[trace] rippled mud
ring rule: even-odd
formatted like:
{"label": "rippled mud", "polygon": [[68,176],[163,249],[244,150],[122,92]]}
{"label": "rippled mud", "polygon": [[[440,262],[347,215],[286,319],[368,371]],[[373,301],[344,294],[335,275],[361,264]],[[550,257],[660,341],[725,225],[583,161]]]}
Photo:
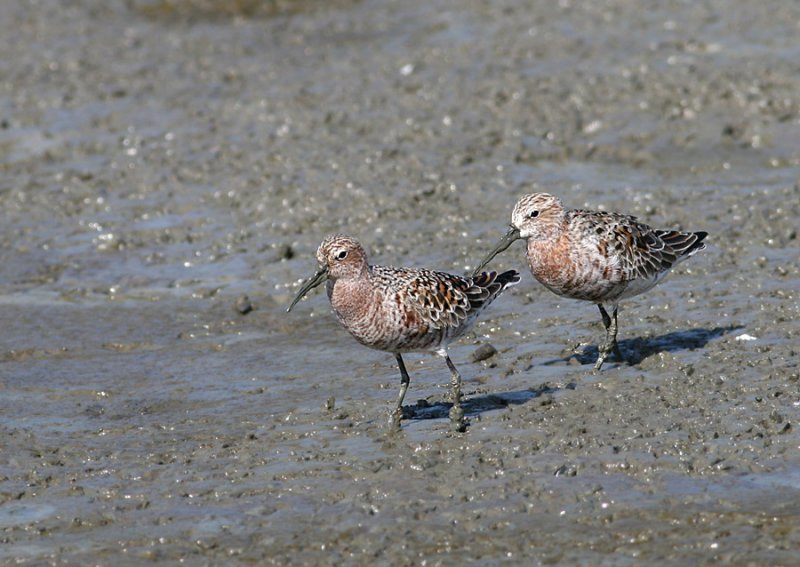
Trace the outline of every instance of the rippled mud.
{"label": "rippled mud", "polygon": [[[796,221],[800,216],[800,7],[794,2],[629,3],[417,2],[219,2],[212,0],[0,3],[0,317],[0,563],[103,564],[120,561],[295,564],[569,564],[712,563],[791,565],[800,547],[800,369],[798,365],[800,263]],[[449,350],[463,377],[470,428],[463,434],[449,432],[446,399],[449,371],[437,356],[409,355],[411,381],[402,431],[391,435],[385,423],[400,382],[392,355],[362,348],[337,326],[321,291],[284,313],[300,282],[315,270],[314,250],[326,233],[346,232],[360,238],[375,262],[469,272],[505,231],[515,199],[529,190],[548,190],[570,206],[624,211],[656,226],[709,231],[709,245],[648,294],[623,304],[619,320],[623,362],[611,358],[599,375],[591,372],[603,333],[596,307],[555,297],[526,277],[488,310],[473,332]],[[499,255],[493,266],[524,268],[522,243]]]}

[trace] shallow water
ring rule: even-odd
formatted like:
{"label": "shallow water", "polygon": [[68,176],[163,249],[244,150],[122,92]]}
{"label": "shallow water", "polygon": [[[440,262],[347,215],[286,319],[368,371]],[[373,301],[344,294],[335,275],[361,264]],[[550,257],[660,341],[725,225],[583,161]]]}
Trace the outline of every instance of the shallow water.
{"label": "shallow water", "polygon": [[[800,86],[797,71],[799,9],[793,2],[635,5],[614,1],[587,4],[322,2],[253,3],[143,2],[2,4],[0,82],[0,313],[6,328],[0,342],[0,561],[27,564],[162,561],[292,563],[492,564],[793,563],[800,543],[797,422],[800,265],[796,221],[800,213]],[[596,307],[553,296],[529,276],[492,306],[472,332],[449,350],[464,377],[469,430],[452,435],[446,419],[447,368],[437,356],[408,355],[412,416],[395,436],[385,426],[400,381],[392,356],[360,347],[336,324],[319,290],[286,315],[292,295],[315,268],[314,251],[325,234],[344,231],[360,238],[376,262],[468,272],[503,233],[519,194],[547,189],[572,206],[624,211],[654,225],[709,231],[709,246],[647,295],[622,304],[619,343],[627,360],[591,375],[601,331]],[[522,244],[497,257],[492,267],[524,267]],[[470,363],[472,352],[489,342],[500,352],[486,362]],[[255,308],[245,315],[234,308],[245,293]]]}

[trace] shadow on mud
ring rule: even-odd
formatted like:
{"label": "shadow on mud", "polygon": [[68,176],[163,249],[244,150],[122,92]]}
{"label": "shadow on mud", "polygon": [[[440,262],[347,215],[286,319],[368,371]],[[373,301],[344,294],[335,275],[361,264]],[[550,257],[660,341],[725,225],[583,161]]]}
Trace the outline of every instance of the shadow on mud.
{"label": "shadow on mud", "polygon": [[[621,340],[618,343],[623,356],[621,361],[613,354],[609,357],[608,362],[635,365],[640,363],[645,359],[653,355],[663,352],[673,352],[683,350],[693,350],[705,347],[708,342],[745,327],[732,325],[725,327],[716,327],[712,329],[698,328],[672,332],[659,336],[647,338],[636,338]],[[541,364],[550,365],[568,362],[574,358],[581,364],[594,364],[599,354],[597,346],[587,346],[583,351],[574,353],[566,357],[549,360]]]}
{"label": "shadow on mud", "polygon": [[[623,362],[629,365],[635,365],[647,358],[658,353],[703,348],[710,341],[745,327],[732,325],[727,327],[699,328],[677,331],[654,337],[626,339],[618,343],[624,358],[621,362],[612,355],[608,362],[619,364]],[[576,383],[570,383],[562,387],[557,387],[549,383],[545,383],[537,387],[522,390],[500,393],[494,393],[465,398],[461,403],[466,416],[476,416],[488,411],[502,409],[511,405],[521,405],[543,395],[552,394],[562,389],[575,389]],[[414,405],[403,406],[403,420],[422,420],[447,418],[452,403],[443,401],[431,402],[422,398]],[[598,349],[595,345],[586,347],[583,351],[543,362],[542,365],[564,364],[574,359],[581,364],[594,364],[598,355]],[[531,370],[532,365],[525,370]]]}
{"label": "shadow on mud", "polygon": [[[562,388],[546,383],[539,386],[523,390],[466,397],[462,400],[462,408],[467,416],[475,416],[486,412],[505,408],[511,405],[521,405],[543,395],[555,393],[561,389],[575,389],[575,384],[570,383]],[[453,403],[443,401],[431,403],[426,400],[419,400],[416,405],[408,405],[403,407],[403,420],[422,420],[447,418]]]}

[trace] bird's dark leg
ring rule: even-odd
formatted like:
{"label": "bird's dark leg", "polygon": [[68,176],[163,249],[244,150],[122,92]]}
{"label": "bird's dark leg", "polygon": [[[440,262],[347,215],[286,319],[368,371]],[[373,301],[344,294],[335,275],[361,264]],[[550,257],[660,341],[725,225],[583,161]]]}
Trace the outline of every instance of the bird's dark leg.
{"label": "bird's dark leg", "polygon": [[614,353],[617,358],[618,362],[623,362],[623,357],[617,341],[618,322],[618,306],[615,304],[612,316],[612,322],[611,331],[613,338],[613,349]]}
{"label": "bird's dark leg", "polygon": [[623,359],[617,343],[617,335],[618,325],[617,321],[618,311],[618,306],[615,304],[611,317],[607,312],[601,303],[597,305],[601,313],[604,326],[606,330],[606,338],[603,344],[599,346],[599,352],[598,359],[594,368],[595,371],[599,371],[609,354],[613,351],[619,360]]}
{"label": "bird's dark leg", "polygon": [[445,349],[439,349],[438,354],[444,358],[451,373],[451,395],[453,405],[449,413],[452,431],[461,432],[465,431],[469,421],[464,416],[463,408],[461,407],[462,391],[461,392],[462,379],[460,374],[451,360]]}
{"label": "bird's dark leg", "polygon": [[403,416],[403,401],[410,383],[410,379],[400,353],[396,353],[396,358],[401,374],[401,385],[395,409],[390,414],[390,419],[389,421],[390,427],[399,428],[401,420]]}

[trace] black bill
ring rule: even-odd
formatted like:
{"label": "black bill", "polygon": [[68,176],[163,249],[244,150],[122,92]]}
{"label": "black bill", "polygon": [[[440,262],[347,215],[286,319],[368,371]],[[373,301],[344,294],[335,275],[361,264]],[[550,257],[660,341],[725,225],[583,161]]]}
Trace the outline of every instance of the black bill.
{"label": "black bill", "polygon": [[289,313],[293,307],[311,290],[322,283],[327,280],[328,274],[327,267],[323,267],[318,270],[315,275],[305,282],[294,299],[291,304],[287,309]]}
{"label": "black bill", "polygon": [[512,226],[511,228],[495,247],[483,260],[473,272],[473,277],[474,277],[481,273],[486,265],[498,254],[505,250],[515,241],[521,238],[519,230]]}

